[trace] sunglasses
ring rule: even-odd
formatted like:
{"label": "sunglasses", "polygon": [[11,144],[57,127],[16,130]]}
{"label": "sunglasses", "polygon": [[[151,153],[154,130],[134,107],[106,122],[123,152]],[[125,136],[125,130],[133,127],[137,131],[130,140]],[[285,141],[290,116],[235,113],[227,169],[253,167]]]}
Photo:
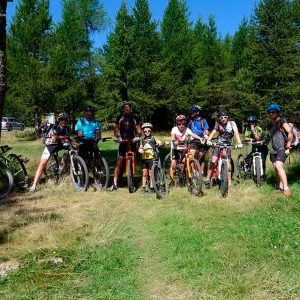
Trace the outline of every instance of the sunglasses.
{"label": "sunglasses", "polygon": [[178,123],[177,126],[185,126],[186,125],[185,121],[184,123]]}
{"label": "sunglasses", "polygon": [[147,133],[151,133],[151,130],[145,130],[142,132]]}
{"label": "sunglasses", "polygon": [[63,121],[67,122],[69,120],[67,119],[61,119],[58,121]]}
{"label": "sunglasses", "polygon": [[220,119],[227,119],[229,117],[227,116],[220,116]]}
{"label": "sunglasses", "polygon": [[276,113],[277,115],[277,111],[269,111],[267,112],[270,116],[270,114],[275,114]]}

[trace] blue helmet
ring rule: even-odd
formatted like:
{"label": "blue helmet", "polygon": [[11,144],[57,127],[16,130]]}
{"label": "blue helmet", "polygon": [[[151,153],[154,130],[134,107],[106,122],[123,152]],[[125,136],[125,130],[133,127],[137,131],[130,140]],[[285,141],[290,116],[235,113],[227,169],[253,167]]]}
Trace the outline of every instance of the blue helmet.
{"label": "blue helmet", "polygon": [[200,106],[196,105],[192,105],[191,110],[193,112],[198,112],[202,111],[202,108]]}
{"label": "blue helmet", "polygon": [[257,122],[257,118],[256,115],[251,115],[247,118],[247,122]]}
{"label": "blue helmet", "polygon": [[281,108],[280,107],[277,103],[271,103],[273,104],[269,104],[267,107],[267,111],[273,110],[279,112],[280,112]]}

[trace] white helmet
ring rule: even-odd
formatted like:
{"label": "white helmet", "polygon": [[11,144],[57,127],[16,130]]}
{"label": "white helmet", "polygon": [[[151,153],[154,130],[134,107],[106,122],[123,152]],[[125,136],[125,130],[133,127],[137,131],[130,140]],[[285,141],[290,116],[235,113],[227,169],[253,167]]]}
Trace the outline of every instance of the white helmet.
{"label": "white helmet", "polygon": [[143,123],[141,128],[143,129],[146,128],[151,128],[152,130],[153,126],[151,123],[145,122],[147,123]]}

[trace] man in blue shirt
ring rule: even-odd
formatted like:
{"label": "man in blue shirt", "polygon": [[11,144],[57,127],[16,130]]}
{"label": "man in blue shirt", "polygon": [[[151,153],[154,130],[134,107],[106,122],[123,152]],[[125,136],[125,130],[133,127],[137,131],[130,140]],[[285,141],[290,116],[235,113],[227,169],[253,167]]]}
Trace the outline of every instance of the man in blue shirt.
{"label": "man in blue shirt", "polygon": [[[192,105],[191,110],[190,120],[188,124],[188,128],[190,128],[192,132],[201,137],[207,139],[208,137],[208,131],[209,127],[207,121],[201,115],[202,111],[203,112],[202,108],[197,105]],[[206,146],[201,143],[199,143],[199,140],[194,139],[191,143],[191,148],[190,152],[195,156],[196,152],[198,153],[199,160],[201,167],[202,172],[204,172],[204,170],[205,166],[204,161],[206,150]]]}
{"label": "man in blue shirt", "polygon": [[77,121],[75,129],[78,137],[82,137],[79,147],[79,155],[86,161],[89,157],[89,153],[94,152],[97,154],[100,152],[97,146],[98,142],[101,138],[101,130],[99,121],[94,117],[94,108],[90,105],[86,105],[83,110],[83,114],[84,116]]}

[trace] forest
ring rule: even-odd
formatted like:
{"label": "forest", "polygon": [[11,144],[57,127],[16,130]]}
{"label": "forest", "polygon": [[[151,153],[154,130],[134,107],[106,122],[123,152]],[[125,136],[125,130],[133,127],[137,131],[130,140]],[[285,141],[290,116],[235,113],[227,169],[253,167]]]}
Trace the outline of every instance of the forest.
{"label": "forest", "polygon": [[114,28],[108,36],[105,45],[93,45],[93,35],[104,30],[109,21],[104,4],[98,0],[63,0],[62,18],[56,25],[53,21],[49,9],[49,0],[20,0],[7,33],[7,91],[5,103],[4,115],[13,115],[25,121],[27,125],[33,124],[35,114],[64,111],[68,113],[73,121],[80,115],[83,105],[87,103],[91,104],[97,109],[97,116],[102,123],[112,123],[121,110],[121,102],[128,99],[132,102],[134,111],[140,115],[143,121],[152,121],[156,129],[167,130],[173,125],[176,114],[188,114],[191,105],[196,103],[202,107],[208,120],[212,121],[216,111],[221,108],[227,109],[240,126],[247,116],[255,113],[263,123],[266,117],[265,109],[267,104],[273,102],[280,104],[286,118],[300,120],[300,0],[264,0],[258,1],[249,20],[244,18],[234,34],[221,37],[216,26],[215,18],[212,14],[206,24],[201,18],[192,23],[189,19],[189,8],[185,0],[169,0],[160,22],[153,20],[148,0],[136,0],[134,7],[127,7],[126,1],[122,1],[116,17]]}

